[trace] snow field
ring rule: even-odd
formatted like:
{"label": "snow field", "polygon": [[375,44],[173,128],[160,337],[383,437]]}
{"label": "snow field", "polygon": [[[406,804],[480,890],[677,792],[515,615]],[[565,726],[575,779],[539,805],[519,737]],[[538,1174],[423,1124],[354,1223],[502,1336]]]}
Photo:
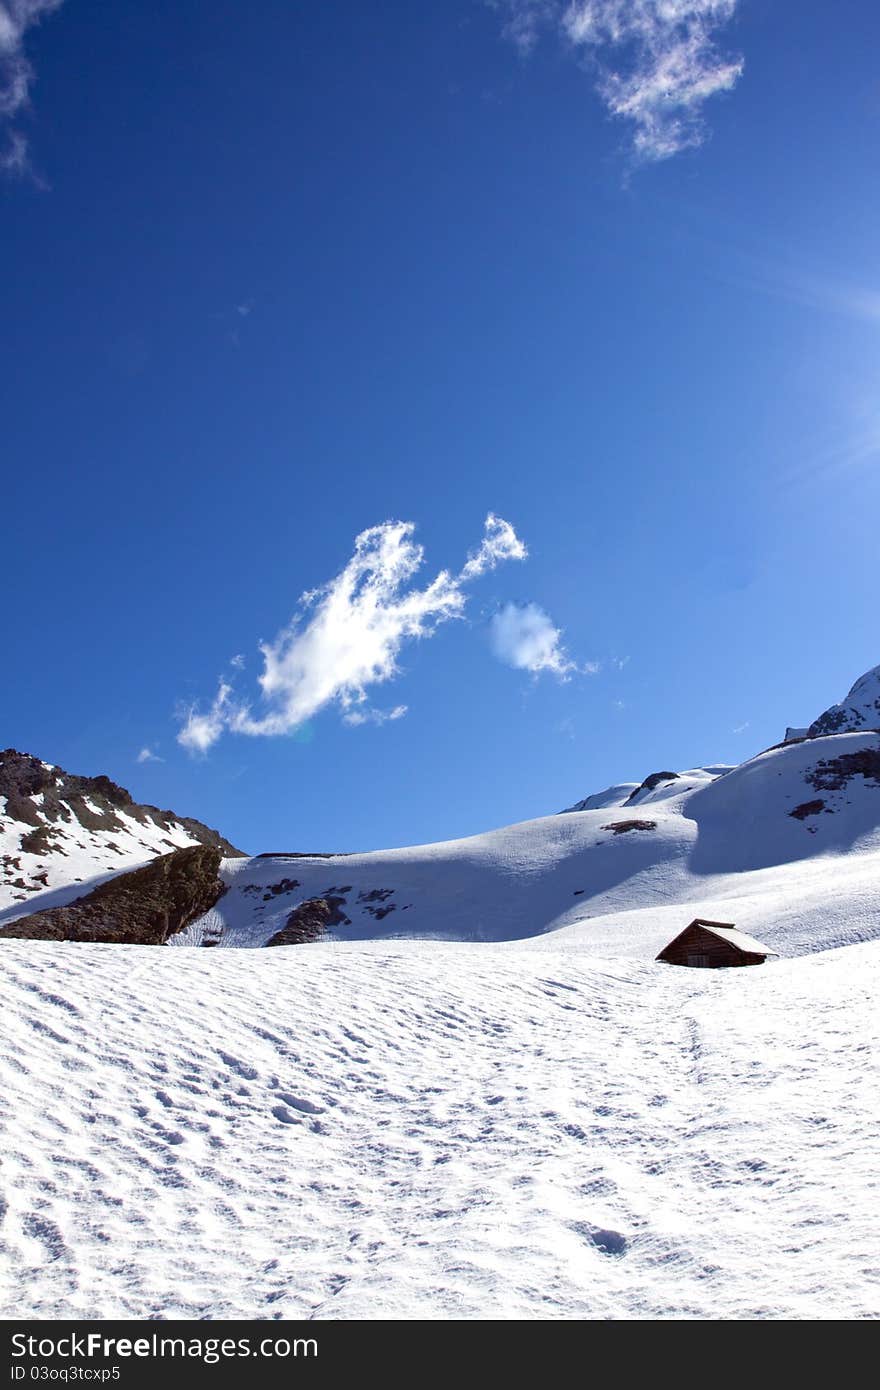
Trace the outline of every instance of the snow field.
{"label": "snow field", "polygon": [[880,1313],[876,1011],[880,942],[739,971],[700,972],[558,949],[545,936],[532,944],[330,943],[266,952],[179,951],[14,941],[0,942],[0,990],[6,1038],[0,1083],[2,1114],[0,1308],[6,1317],[623,1318],[868,1318]]}

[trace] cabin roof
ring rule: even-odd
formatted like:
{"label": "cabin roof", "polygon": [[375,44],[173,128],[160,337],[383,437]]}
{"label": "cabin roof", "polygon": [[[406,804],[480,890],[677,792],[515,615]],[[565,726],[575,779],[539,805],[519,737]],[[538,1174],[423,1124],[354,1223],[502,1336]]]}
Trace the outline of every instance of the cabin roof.
{"label": "cabin roof", "polygon": [[720,923],[698,918],[691,922],[685,932],[693,927],[699,927],[720,939],[725,941],[742,951],[755,954],[776,955],[775,951],[748,934],[737,929],[734,924]]}

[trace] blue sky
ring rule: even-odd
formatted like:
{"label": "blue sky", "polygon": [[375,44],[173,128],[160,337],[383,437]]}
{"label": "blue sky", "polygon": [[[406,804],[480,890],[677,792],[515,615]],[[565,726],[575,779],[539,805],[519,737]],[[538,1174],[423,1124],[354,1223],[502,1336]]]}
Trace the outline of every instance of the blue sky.
{"label": "blue sky", "polygon": [[664,24],[658,3],[500,4],[471,0],[315,4],[8,0],[0,4],[3,458],[2,740],[81,772],[108,772],[141,799],[209,820],[248,850],[369,848],[454,836],[556,810],[609,783],[708,761],[738,761],[816,715],[880,658],[873,565],[880,491],[878,183],[880,11],[866,0],[807,6],[749,0],[681,0],[679,24]]}

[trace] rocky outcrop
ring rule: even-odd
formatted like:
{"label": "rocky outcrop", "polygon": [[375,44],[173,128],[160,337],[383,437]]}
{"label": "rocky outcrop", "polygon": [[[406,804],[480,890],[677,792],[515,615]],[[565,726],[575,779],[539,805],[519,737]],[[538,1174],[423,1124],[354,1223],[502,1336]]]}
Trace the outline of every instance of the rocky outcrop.
{"label": "rocky outcrop", "polygon": [[0,937],[127,944],[160,945],[213,907],[225,890],[219,876],[221,853],[218,847],[201,845],[177,850],[159,857],[145,866],[116,876],[70,904],[25,916],[0,929]]}
{"label": "rocky outcrop", "polygon": [[104,775],[89,777],[71,774],[62,768],[44,762],[35,756],[9,748],[0,751],[0,797],[5,799],[4,820],[18,823],[29,838],[29,845],[21,845],[25,852],[36,853],[48,850],[64,825],[76,821],[85,831],[131,832],[119,813],[136,822],[169,831],[183,827],[192,841],[220,849],[225,857],[242,856],[242,852],[217,832],[197,820],[134,801],[129,792]]}
{"label": "rocky outcrop", "polygon": [[880,665],[867,672],[857,680],[843,701],[831,707],[809,726],[807,737],[814,738],[830,734],[871,730],[880,730]]}
{"label": "rocky outcrop", "polygon": [[805,773],[805,781],[818,791],[840,791],[845,789],[852,778],[858,776],[864,779],[865,784],[880,787],[880,745],[837,756],[819,760],[813,769]]}
{"label": "rocky outcrop", "polygon": [[243,853],[216,831],[197,820],[134,801],[129,792],[106,776],[78,776],[32,755],[9,748],[0,753],[0,914],[28,911],[28,902],[50,891],[55,895],[48,904],[53,907],[86,892],[89,881],[140,866],[171,851],[201,844],[218,849],[224,857],[237,857]]}
{"label": "rocky outcrop", "polygon": [[638,801],[642,794],[653,791],[661,784],[679,779],[679,774],[672,771],[659,771],[649,775],[630,795],[624,804],[630,804]]}
{"label": "rocky outcrop", "polygon": [[323,898],[313,898],[302,903],[290,913],[284,926],[264,944],[269,947],[305,944],[320,939],[328,927],[347,920],[341,909],[345,901],[342,897],[331,896]]}
{"label": "rocky outcrop", "polygon": [[616,835],[620,835],[633,831],[654,830],[658,826],[656,821],[649,820],[629,819],[610,823],[602,826],[603,830],[609,831]]}

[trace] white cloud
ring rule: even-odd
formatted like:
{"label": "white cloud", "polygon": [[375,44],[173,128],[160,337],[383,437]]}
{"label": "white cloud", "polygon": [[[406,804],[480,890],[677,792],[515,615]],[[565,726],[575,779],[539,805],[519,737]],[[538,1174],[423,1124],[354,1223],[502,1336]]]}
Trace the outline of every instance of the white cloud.
{"label": "white cloud", "polygon": [[[744,69],[742,59],[721,54],[715,43],[716,32],[733,18],[739,0],[574,0],[543,4],[538,0],[500,0],[507,17],[503,31],[522,53],[533,48],[539,27],[549,20],[572,46],[589,57],[599,94],[611,115],[633,124],[633,153],[641,161],[659,161],[702,143],[705,134],[701,112],[704,103],[712,96],[732,89]],[[497,9],[499,0],[489,0]]]}
{"label": "white cloud", "polygon": [[240,653],[233,656],[230,661],[231,668],[232,667],[239,670],[244,668],[246,662],[243,654]]}
{"label": "white cloud", "polygon": [[136,761],[141,764],[151,762],[160,762],[165,761],[148,746],[142,747],[137,756]]}
{"label": "white cloud", "polygon": [[503,37],[511,42],[523,56],[527,56],[534,48],[538,40],[540,28],[554,16],[554,12],[558,7],[556,0],[486,0],[491,8],[502,11],[505,15],[502,31]]}
{"label": "white cloud", "polygon": [[373,708],[351,710],[342,716],[343,722],[351,726],[361,726],[368,723],[379,725],[392,721],[396,721],[405,716],[408,711],[408,707],[402,704],[396,706],[389,710],[381,710]]}
{"label": "white cloud", "polygon": [[525,670],[535,675],[548,672],[566,680],[577,668],[567,655],[562,644],[562,633],[554,625],[549,615],[535,603],[520,604],[508,603],[493,616],[490,622],[490,641],[494,654],[504,663],[516,669]]}
{"label": "white cloud", "polygon": [[508,559],[524,560],[527,556],[527,549],[510,524],[493,513],[489,513],[484,524],[484,537],[479,547],[468,558],[459,577],[461,582],[467,582],[496,567],[498,563]]}
{"label": "white cloud", "polygon": [[60,7],[62,0],[0,0],[0,120],[2,127],[0,138],[0,169],[10,173],[23,173],[28,167],[27,141],[21,131],[7,124],[24,111],[28,105],[30,88],[34,78],[34,72],[25,54],[24,44],[27,31],[44,17]]}
{"label": "white cloud", "polygon": [[[336,704],[351,723],[375,722],[379,712],[364,711],[369,687],[385,683],[399,673],[398,656],[405,643],[431,635],[441,622],[462,616],[466,603],[465,585],[507,559],[524,559],[528,552],[509,523],[490,513],[485,522],[483,540],[457,575],[443,569],[424,590],[408,585],[424,562],[423,548],[414,541],[414,524],[391,520],[362,532],[356,539],[354,553],[344,569],[327,584],[302,596],[297,614],[272,642],[262,643],[261,708],[254,714],[249,703],[238,699],[228,681],[222,680],[212,705],[205,711],[194,705],[184,708],[178,741],[193,753],[205,753],[226,730],[251,735],[283,735],[294,730],[327,705]],[[399,705],[387,718],[400,718],[405,708]]]}
{"label": "white cloud", "polygon": [[205,754],[220,737],[233,714],[235,708],[231,702],[232,688],[227,682],[221,681],[213,703],[207,712],[200,711],[196,703],[183,707],[178,713],[184,725],[178,735],[178,742],[192,753]]}

